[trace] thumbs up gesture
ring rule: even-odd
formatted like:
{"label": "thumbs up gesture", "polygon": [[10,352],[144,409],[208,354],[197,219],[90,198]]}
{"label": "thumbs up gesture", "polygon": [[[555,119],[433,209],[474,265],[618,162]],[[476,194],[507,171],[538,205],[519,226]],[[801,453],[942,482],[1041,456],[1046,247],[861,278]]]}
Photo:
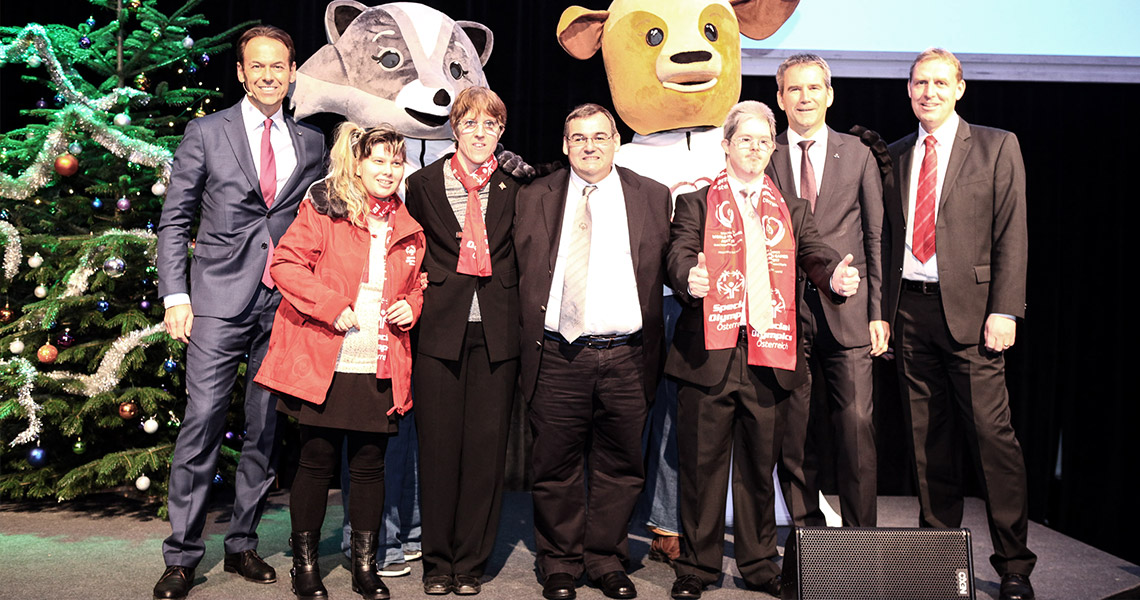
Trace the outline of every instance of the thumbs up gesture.
{"label": "thumbs up gesture", "polygon": [[853,259],[852,254],[847,254],[842,261],[838,264],[831,277],[830,284],[833,292],[846,297],[852,296],[857,292],[860,280],[859,274],[857,269],[851,266]]}
{"label": "thumbs up gesture", "polygon": [[709,293],[709,281],[705,255],[702,251],[697,254],[697,265],[690,269],[688,278],[689,295],[695,299],[703,298]]}

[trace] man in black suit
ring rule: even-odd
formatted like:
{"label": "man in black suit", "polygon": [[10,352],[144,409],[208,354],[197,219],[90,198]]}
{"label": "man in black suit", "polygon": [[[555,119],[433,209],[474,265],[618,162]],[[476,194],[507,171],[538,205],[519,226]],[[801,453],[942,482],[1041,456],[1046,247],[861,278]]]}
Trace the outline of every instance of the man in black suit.
{"label": "man in black suit", "polygon": [[[257,527],[267,494],[275,476],[275,444],[276,404],[269,392],[252,382],[267,349],[272,322],[281,298],[266,270],[273,248],[292,222],[300,202],[312,182],[323,175],[325,146],[321,131],[296,122],[281,109],[296,70],[293,42],[288,34],[277,27],[261,26],[245,31],[238,41],[237,75],[246,90],[246,97],[233,107],[190,122],[175,156],[158,231],[159,294],[164,298],[166,332],[188,345],[186,357],[187,406],[173,455],[169,485],[169,509],[172,534],[162,544],[166,570],[153,590],[156,599],[184,598],[192,585],[195,569],[204,555],[202,532],[225,421],[240,363],[247,361],[244,408],[246,433],[236,475],[234,510],[225,542],[224,569],[259,583],[274,583],[277,573],[257,555]],[[186,253],[197,220],[193,257]]]}
{"label": "man in black suit", "polygon": [[[799,329],[804,341],[807,381],[794,390],[788,403],[781,466],[789,484],[784,491],[795,526],[826,526],[820,506],[819,469],[825,457],[819,455],[818,437],[833,434],[843,526],[875,527],[877,467],[873,411],[872,358],[886,351],[889,331],[881,309],[881,234],[883,218],[881,179],[877,165],[869,150],[855,137],[835,131],[825,124],[826,111],[834,100],[830,69],[825,60],[815,54],[797,54],[786,59],[776,70],[777,102],[788,118],[789,129],[776,137],[776,144],[767,172],[783,194],[808,200],[820,237],[838,252],[855,256],[852,264],[866,281],[865,290],[840,306],[824,300],[814,285],[808,281],[798,307]],[[813,401],[813,385],[826,388],[826,402]],[[817,367],[823,380],[812,382],[812,367]]]}
{"label": "man in black suit", "polygon": [[1035,597],[1029,578],[1037,557],[1027,547],[1027,480],[1021,449],[1011,424],[1002,352],[1014,345],[1017,319],[1024,317],[1027,256],[1025,173],[1017,137],[1010,132],[967,124],[954,110],[965,89],[960,61],[944,49],[928,49],[912,63],[908,87],[913,112],[920,122],[920,129],[889,146],[894,168],[886,183],[884,197],[888,229],[883,256],[890,261],[887,292],[888,314],[893,316],[901,394],[916,464],[922,527],[960,527],[963,507],[962,484],[958,458],[965,444],[972,458],[985,498],[994,553],[990,562],[1001,576],[1001,600],[1028,600]]}
{"label": "man in black suit", "polygon": [[682,543],[671,594],[676,599],[699,599],[705,586],[716,581],[721,573],[729,463],[732,458],[735,556],[739,571],[747,586],[779,596],[782,588],[777,559],[772,470],[780,449],[783,414],[791,390],[805,381],[805,367],[794,313],[804,282],[795,275],[797,267],[834,302],[856,293],[860,278],[849,253],[843,260],[818,237],[807,202],[794,197],[783,198],[764,172],[774,146],[775,120],[770,108],[761,103],[749,100],[735,105],[725,121],[723,146],[727,165],[710,186],[678,197],[671,229],[667,266],[669,279],[683,306],[665,371],[678,380],[678,439],[681,492]]}
{"label": "man in black suit", "polygon": [[538,570],[544,581],[543,595],[550,600],[574,599],[576,581],[584,571],[610,598],[634,598],[637,591],[628,577],[628,524],[645,476],[640,439],[659,374],[663,347],[662,287],[665,279],[664,261],[668,240],[670,197],[667,187],[612,164],[620,141],[612,115],[599,105],[585,104],[572,111],[565,121],[563,149],[572,165],[529,184],[518,194],[515,235],[519,263],[522,322],[522,391],[529,403],[534,442],[532,452],[534,517]]}

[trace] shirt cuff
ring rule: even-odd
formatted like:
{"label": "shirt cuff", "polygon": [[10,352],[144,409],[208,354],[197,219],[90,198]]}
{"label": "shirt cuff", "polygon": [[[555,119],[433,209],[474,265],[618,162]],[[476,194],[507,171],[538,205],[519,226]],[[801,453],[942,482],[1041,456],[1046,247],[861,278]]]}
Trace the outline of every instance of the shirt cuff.
{"label": "shirt cuff", "polygon": [[186,293],[174,293],[163,297],[164,308],[168,309],[175,306],[186,304],[190,304],[190,296]]}
{"label": "shirt cuff", "polygon": [[990,313],[993,315],[1007,318],[1011,320],[1015,321],[1018,319],[1014,316],[1009,314],[1001,313]]}

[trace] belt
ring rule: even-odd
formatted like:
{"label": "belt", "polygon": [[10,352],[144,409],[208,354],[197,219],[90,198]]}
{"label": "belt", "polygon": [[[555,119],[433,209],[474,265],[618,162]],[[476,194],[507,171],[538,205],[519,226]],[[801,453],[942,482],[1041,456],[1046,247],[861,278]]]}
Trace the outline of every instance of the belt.
{"label": "belt", "polygon": [[936,295],[940,293],[940,289],[939,282],[919,281],[902,279],[902,289],[907,291],[920,293],[926,295]]}
{"label": "belt", "polygon": [[620,346],[636,344],[640,342],[642,337],[642,332],[638,331],[630,334],[614,335],[581,335],[572,342],[567,341],[560,333],[544,330],[544,338],[556,341],[563,344],[586,347],[594,349],[608,349]]}

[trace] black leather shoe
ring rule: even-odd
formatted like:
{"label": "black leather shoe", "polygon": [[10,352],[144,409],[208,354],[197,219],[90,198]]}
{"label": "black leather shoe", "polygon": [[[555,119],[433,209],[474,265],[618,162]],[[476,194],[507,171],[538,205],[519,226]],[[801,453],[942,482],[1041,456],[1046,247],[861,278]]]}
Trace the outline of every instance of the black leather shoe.
{"label": "black leather shoe", "polygon": [[1019,574],[1012,574],[1008,573],[1002,576],[1000,587],[1000,600],[1032,600],[1036,597],[1028,576]]}
{"label": "black leather shoe", "polygon": [[543,590],[543,597],[549,600],[573,600],[576,596],[575,588],[576,578],[568,573],[553,573],[548,575],[544,583]]}
{"label": "black leather shoe", "polygon": [[782,588],[783,588],[781,575],[777,575],[763,584],[755,585],[749,584],[748,587],[752,589],[765,592],[777,598],[781,598]]}
{"label": "black leather shoe", "polygon": [[690,574],[686,574],[677,578],[673,584],[671,590],[671,597],[677,600],[695,600],[701,597],[704,586],[697,576]]}
{"label": "black leather shoe", "polygon": [[168,566],[154,587],[153,593],[155,600],[178,600],[186,597],[194,579],[194,569],[180,566]]}
{"label": "black leather shoe", "polygon": [[424,578],[424,593],[431,595],[445,595],[451,593],[454,589],[454,581],[452,576],[448,575],[436,575]]}
{"label": "black leather shoe", "polygon": [[595,583],[602,591],[605,596],[613,599],[624,600],[635,598],[637,594],[636,588],[625,572],[621,571],[612,571],[601,576]]}
{"label": "black leather shoe", "polygon": [[454,592],[458,595],[475,595],[481,593],[481,584],[479,578],[466,574],[456,574],[454,577]]}
{"label": "black leather shoe", "polygon": [[236,553],[226,553],[224,560],[224,571],[238,574],[248,581],[265,584],[275,583],[277,579],[275,570],[270,566],[257,554],[256,550],[252,549]]}

